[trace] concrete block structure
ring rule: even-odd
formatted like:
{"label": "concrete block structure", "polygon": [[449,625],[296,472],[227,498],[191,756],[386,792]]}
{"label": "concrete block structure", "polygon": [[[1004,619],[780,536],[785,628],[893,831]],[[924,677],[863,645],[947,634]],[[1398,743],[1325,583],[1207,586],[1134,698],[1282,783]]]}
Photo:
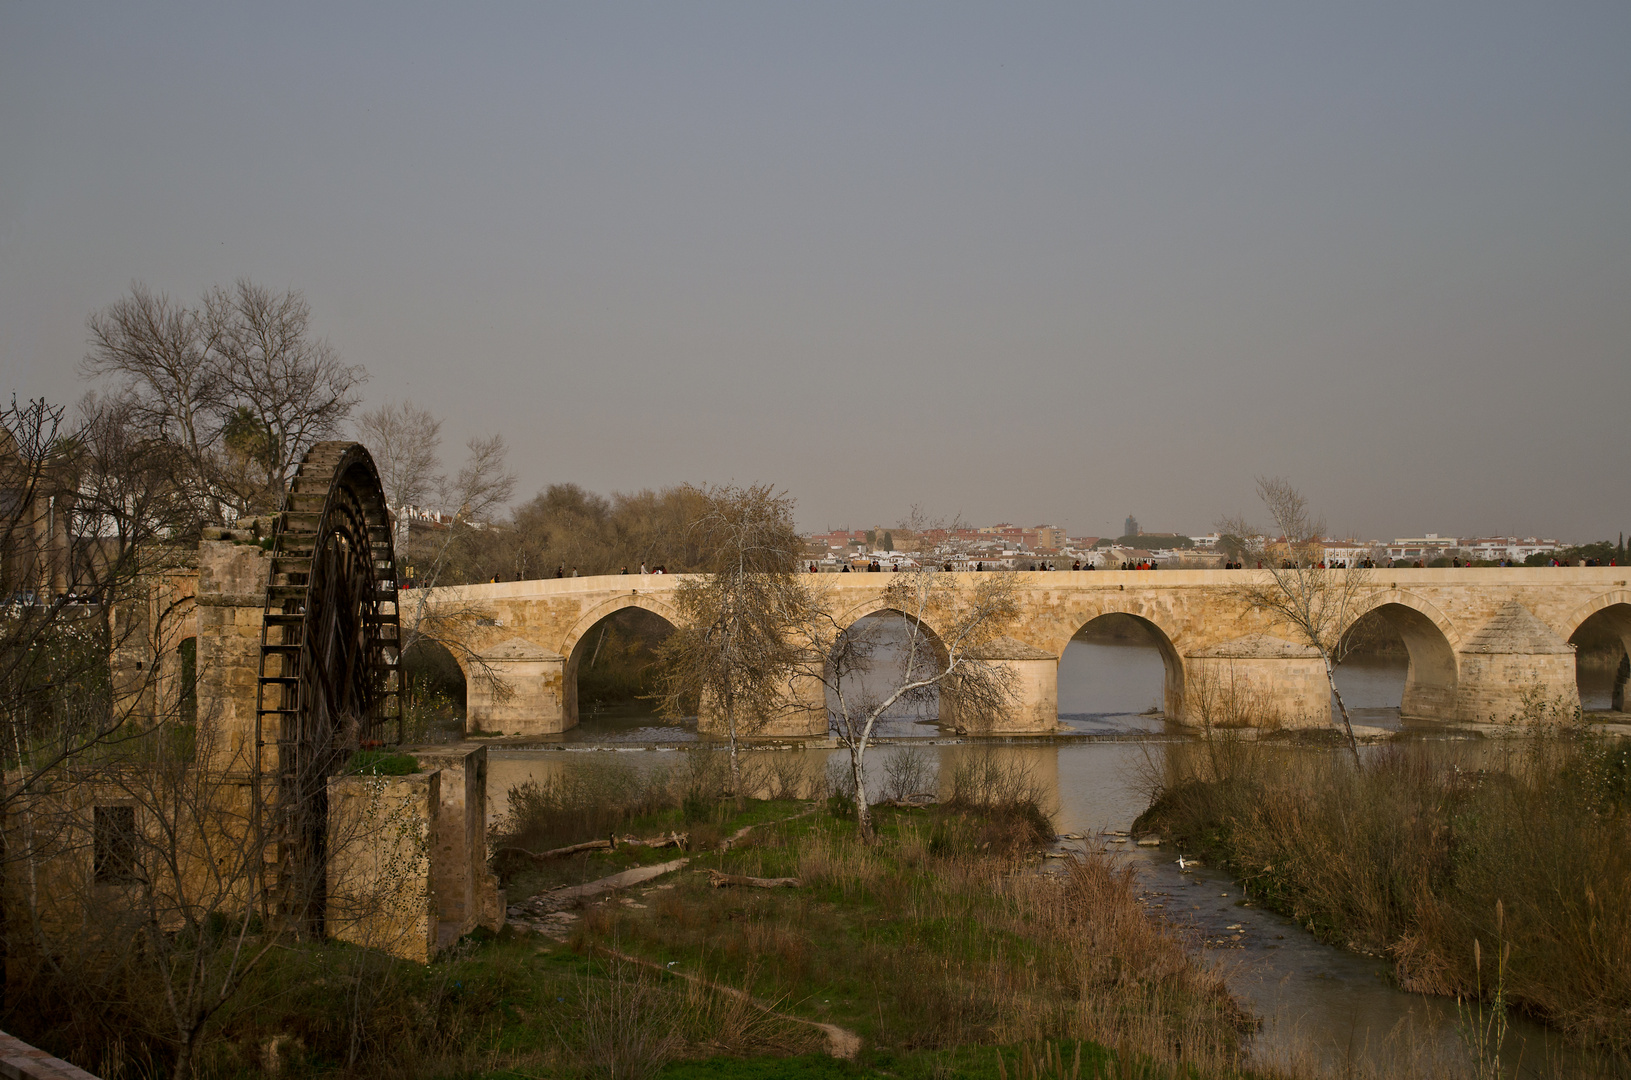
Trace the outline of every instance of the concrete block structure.
{"label": "concrete block structure", "polygon": [[446,947],[480,926],[496,931],[503,926],[505,905],[496,876],[488,869],[486,836],[488,771],[487,747],[464,745],[421,748],[410,751],[424,770],[440,777],[430,836],[430,890],[438,928],[437,947]]}
{"label": "concrete block structure", "polygon": [[442,779],[439,770],[403,776],[335,776],[328,783],[328,844],[325,917],[326,933],[332,937],[422,963],[431,961],[440,947],[435,899],[433,853]]}

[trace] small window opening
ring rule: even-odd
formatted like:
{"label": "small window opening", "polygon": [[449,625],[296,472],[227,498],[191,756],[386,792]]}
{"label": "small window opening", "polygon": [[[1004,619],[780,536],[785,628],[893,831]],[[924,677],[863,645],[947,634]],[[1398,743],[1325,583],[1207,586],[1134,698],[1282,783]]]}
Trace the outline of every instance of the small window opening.
{"label": "small window opening", "polygon": [[198,717],[197,680],[197,638],[187,638],[178,646],[180,688],[178,718],[183,723],[196,725]]}
{"label": "small window opening", "polygon": [[93,874],[96,883],[119,883],[133,881],[136,875],[137,839],[134,806],[95,806],[93,824]]}

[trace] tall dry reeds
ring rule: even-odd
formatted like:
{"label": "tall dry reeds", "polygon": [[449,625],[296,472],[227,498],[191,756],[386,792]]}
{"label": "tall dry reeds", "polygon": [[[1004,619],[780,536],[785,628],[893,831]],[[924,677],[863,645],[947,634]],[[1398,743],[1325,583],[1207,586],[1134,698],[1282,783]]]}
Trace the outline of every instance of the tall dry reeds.
{"label": "tall dry reeds", "polygon": [[[913,1049],[1072,1038],[1120,1048],[1131,1059],[1196,1066],[1210,1072],[1235,1067],[1247,1018],[1237,1008],[1218,974],[1193,962],[1176,936],[1148,918],[1139,905],[1131,869],[1115,867],[1101,850],[1071,861],[1057,874],[1038,874],[1024,856],[1036,844],[1030,823],[1023,816],[983,815],[947,808],[935,816],[903,825],[876,844],[834,830],[805,837],[797,850],[797,870],[807,889],[845,904],[887,912],[890,925],[851,957],[857,983],[910,988],[880,1020],[879,1041]],[[1004,821],[1016,838],[1012,844],[989,838]]]}
{"label": "tall dry reeds", "polygon": [[1507,1001],[1580,1039],[1623,1056],[1631,1052],[1631,821],[1626,746],[1551,714],[1486,741],[1412,741],[1373,748],[1358,766],[1338,753],[1216,736],[1205,741],[1167,746],[1154,805],[1140,822],[1222,857],[1254,897],[1299,920],[1332,943],[1392,958],[1402,987],[1417,991],[1473,998],[1489,993],[1476,959],[1509,942],[1512,948],[1502,990]]}

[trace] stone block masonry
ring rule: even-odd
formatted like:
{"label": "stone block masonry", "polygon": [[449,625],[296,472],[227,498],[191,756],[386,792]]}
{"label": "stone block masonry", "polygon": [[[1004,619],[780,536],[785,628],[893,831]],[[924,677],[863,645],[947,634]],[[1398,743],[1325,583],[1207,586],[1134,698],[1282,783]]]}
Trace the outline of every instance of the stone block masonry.
{"label": "stone block masonry", "polygon": [[[1331,723],[1331,705],[1322,665],[1292,629],[1244,602],[1243,587],[1264,575],[1252,570],[1014,572],[1021,611],[1001,632],[1014,643],[1000,662],[1012,668],[1017,695],[1010,715],[966,729],[1004,735],[1051,732],[1056,724],[1057,663],[1073,636],[1097,618],[1115,613],[1132,617],[1149,631],[1166,665],[1164,712],[1172,720],[1193,721],[1192,686],[1228,674],[1246,681],[1283,724],[1309,726]],[[1570,639],[1586,619],[1605,612],[1605,621],[1631,650],[1631,595],[1625,567],[1382,569],[1372,571],[1363,609],[1388,622],[1404,641],[1411,657],[1401,711],[1416,718],[1479,723],[1518,715],[1537,696],[1568,707],[1579,705]],[[577,724],[576,666],[583,644],[599,621],[624,607],[639,606],[678,626],[681,619],[671,599],[682,575],[620,575],[460,586],[431,590],[425,605],[479,613],[471,643],[478,656],[492,657],[484,672],[466,668],[470,725],[485,731],[527,736],[559,733]],[[875,574],[822,576],[828,606],[841,627],[879,610],[887,581]],[[797,716],[762,733],[772,738],[825,733],[823,710],[814,694]],[[976,574],[955,574],[961,587],[973,588]]]}

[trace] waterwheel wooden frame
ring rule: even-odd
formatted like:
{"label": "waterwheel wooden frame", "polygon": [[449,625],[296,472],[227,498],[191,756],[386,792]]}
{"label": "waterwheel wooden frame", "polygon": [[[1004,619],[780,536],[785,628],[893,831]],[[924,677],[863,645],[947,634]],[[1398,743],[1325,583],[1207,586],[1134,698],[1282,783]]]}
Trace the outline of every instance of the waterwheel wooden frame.
{"label": "waterwheel wooden frame", "polygon": [[397,580],[389,516],[377,471],[365,446],[333,440],[314,445],[296,470],[275,525],[260,644],[253,803],[258,826],[271,842],[266,914],[304,933],[322,935],[326,886],[327,783],[359,747],[401,738]]}

